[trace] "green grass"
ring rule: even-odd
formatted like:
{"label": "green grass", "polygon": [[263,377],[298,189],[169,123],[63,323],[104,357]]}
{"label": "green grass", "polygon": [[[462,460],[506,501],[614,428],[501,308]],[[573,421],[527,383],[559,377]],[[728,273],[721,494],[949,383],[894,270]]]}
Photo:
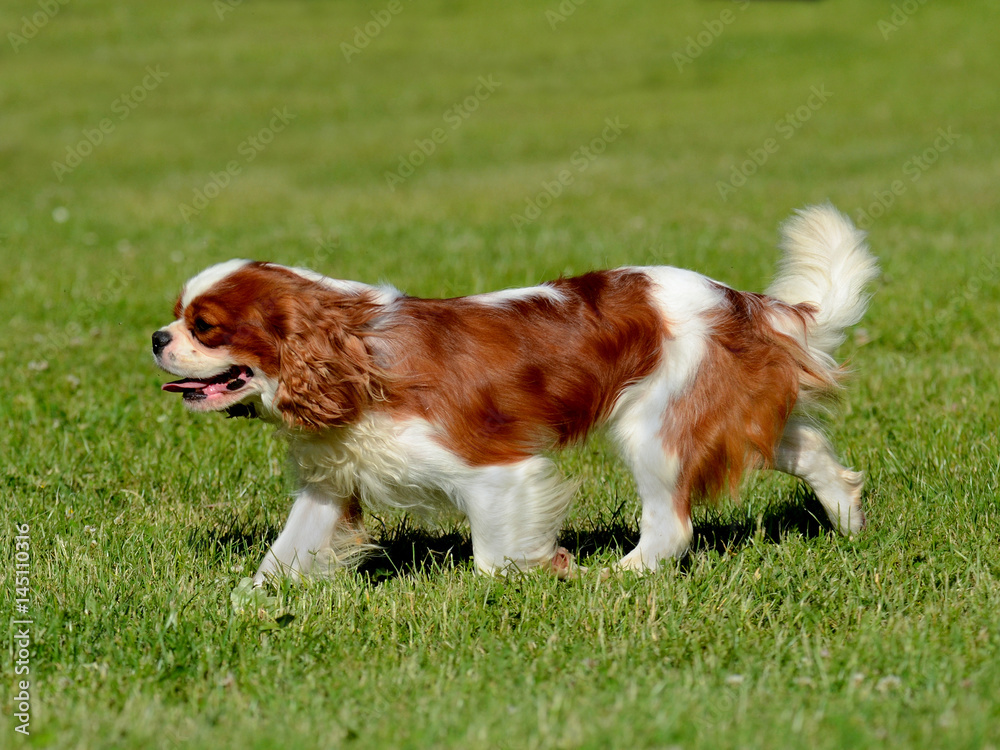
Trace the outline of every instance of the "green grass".
{"label": "green grass", "polygon": [[[244,2],[219,17],[213,3],[67,3],[17,50],[10,39],[41,6],[20,0],[0,9],[0,263],[0,455],[4,546],[13,549],[16,524],[31,524],[31,738],[16,735],[12,691],[0,714],[0,747],[226,747],[999,747],[1000,743],[1000,509],[998,503],[1000,244],[995,195],[1000,166],[995,10],[991,2],[927,2],[884,39],[890,2],[584,3],[553,29],[545,14],[559,3],[410,2],[348,63],[340,50],[387,2]],[[443,296],[523,284],[603,266],[661,263],[692,267],[743,288],[763,289],[776,263],[775,226],[796,207],[828,198],[856,218],[889,190],[893,205],[868,226],[884,270],[870,313],[844,350],[857,374],[831,431],[847,463],[866,472],[869,528],[854,540],[839,539],[816,520],[816,501],[792,481],[769,477],[749,483],[742,503],[699,512],[691,558],[651,576],[559,582],[543,575],[494,580],[473,574],[464,528],[422,529],[391,515],[371,522],[387,553],[331,581],[284,589],[260,616],[237,612],[229,595],[255,568],[285,518],[290,490],[281,443],[263,425],[190,415],[163,394],[148,352],[149,332],[166,322],[181,282],[209,263],[238,256],[309,265],[333,276],[394,283],[412,293]],[[637,502],[629,479],[600,439],[561,456],[560,467],[583,482],[564,539],[593,568],[609,563],[635,540]],[[403,184],[388,189],[385,175],[439,127],[447,136]],[[574,179],[537,219],[518,229],[511,219],[565,169]],[[778,147],[740,188],[722,198],[717,185],[771,137]],[[52,167],[106,118],[114,128],[61,182]],[[180,212],[231,161],[240,171],[190,222]],[[691,63],[679,68],[675,56],[727,10],[734,18]],[[480,75],[501,83],[455,130],[444,115],[475,92]],[[582,171],[573,155],[601,135],[608,117],[628,126]],[[831,93],[786,140],[776,124],[808,102],[813,86]],[[295,116],[260,152],[244,143],[269,125],[274,108]],[[959,135],[923,172],[909,160],[933,147],[941,127]],[[142,83],[148,67],[167,73],[132,110],[120,98]],[[15,620],[12,562],[0,572],[5,613]],[[0,671],[14,685],[14,641]]]}

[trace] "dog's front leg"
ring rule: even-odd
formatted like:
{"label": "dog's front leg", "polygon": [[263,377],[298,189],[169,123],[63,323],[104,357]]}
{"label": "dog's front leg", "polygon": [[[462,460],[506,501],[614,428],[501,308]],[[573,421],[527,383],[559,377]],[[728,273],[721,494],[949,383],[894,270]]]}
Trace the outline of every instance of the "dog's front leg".
{"label": "dog's front leg", "polygon": [[284,528],[264,558],[254,578],[254,586],[261,586],[268,577],[288,577],[296,579],[309,575],[323,575],[342,565],[365,549],[366,537],[361,520],[360,506],[354,498],[345,499],[329,495],[320,485],[308,485],[298,493]]}

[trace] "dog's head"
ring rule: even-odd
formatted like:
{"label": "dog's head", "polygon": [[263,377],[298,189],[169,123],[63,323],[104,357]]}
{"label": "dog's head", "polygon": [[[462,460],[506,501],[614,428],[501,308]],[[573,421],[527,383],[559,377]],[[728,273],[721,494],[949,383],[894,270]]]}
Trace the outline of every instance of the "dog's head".
{"label": "dog's head", "polygon": [[162,369],[182,379],[163,385],[163,391],[182,393],[185,405],[196,411],[227,411],[231,416],[263,416],[296,427],[318,430],[354,420],[371,398],[375,365],[363,339],[369,335],[379,307],[369,286],[329,280],[313,273],[260,262],[235,260],[210,267],[188,281],[174,307],[175,321],[153,333],[152,348],[155,361]]}

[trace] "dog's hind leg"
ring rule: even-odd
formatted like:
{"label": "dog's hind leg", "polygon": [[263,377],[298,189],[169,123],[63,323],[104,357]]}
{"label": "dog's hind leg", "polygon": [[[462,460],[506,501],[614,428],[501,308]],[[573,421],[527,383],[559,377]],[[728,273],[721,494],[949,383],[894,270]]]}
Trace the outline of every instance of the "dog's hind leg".
{"label": "dog's hind leg", "polygon": [[679,463],[676,457],[665,454],[660,441],[656,440],[649,445],[649,449],[627,457],[634,475],[642,505],[639,541],[634,549],[624,556],[615,566],[621,569],[642,571],[655,569],[661,561],[682,557],[688,550],[693,534],[690,509],[682,490],[678,485]]}
{"label": "dog's hind leg", "polygon": [[860,530],[865,524],[865,517],[861,505],[863,474],[846,468],[840,464],[829,441],[818,429],[802,421],[794,419],[787,424],[777,449],[774,464],[776,469],[802,479],[810,486],[823,506],[833,526],[846,536]]}
{"label": "dog's hind leg", "polygon": [[663,412],[658,404],[640,402],[630,405],[619,415],[613,431],[622,456],[632,471],[642,506],[639,543],[616,564],[616,568],[637,571],[653,570],[663,560],[682,557],[688,550],[693,534],[688,493],[682,484],[680,459],[676,453],[667,448],[661,431],[662,419],[657,414]]}

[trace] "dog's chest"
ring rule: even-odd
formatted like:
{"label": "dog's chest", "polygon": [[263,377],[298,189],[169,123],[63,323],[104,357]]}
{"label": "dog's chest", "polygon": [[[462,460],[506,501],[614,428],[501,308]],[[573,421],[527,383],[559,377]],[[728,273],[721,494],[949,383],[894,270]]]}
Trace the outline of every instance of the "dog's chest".
{"label": "dog's chest", "polygon": [[440,472],[442,458],[449,464],[456,460],[433,439],[431,426],[425,424],[399,424],[385,417],[371,416],[354,425],[327,432],[321,435],[293,438],[289,453],[302,484],[320,484],[327,493],[342,498],[355,497],[371,509],[397,508],[423,515],[436,515],[454,508],[455,504],[447,489],[449,472]]}

